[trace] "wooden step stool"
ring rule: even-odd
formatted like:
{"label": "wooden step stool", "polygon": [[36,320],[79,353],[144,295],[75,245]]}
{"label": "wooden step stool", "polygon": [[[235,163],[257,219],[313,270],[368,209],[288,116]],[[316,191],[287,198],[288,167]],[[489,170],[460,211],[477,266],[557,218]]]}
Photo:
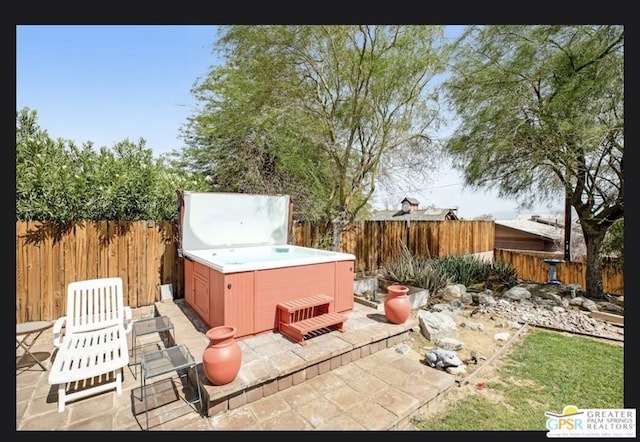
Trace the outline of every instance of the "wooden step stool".
{"label": "wooden step stool", "polygon": [[325,328],[334,328],[344,333],[343,325],[347,318],[343,315],[333,312],[329,312],[330,305],[334,299],[325,295],[314,295],[308,297],[282,302],[277,304],[278,316],[278,328],[280,333],[288,337],[301,345],[306,345],[304,337],[311,332]]}

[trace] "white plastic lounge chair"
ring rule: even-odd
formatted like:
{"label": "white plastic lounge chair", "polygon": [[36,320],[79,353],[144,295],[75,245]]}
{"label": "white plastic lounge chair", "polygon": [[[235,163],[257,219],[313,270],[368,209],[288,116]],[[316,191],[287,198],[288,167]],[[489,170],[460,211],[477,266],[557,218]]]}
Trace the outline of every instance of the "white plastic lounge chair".
{"label": "white plastic lounge chair", "polygon": [[[133,323],[131,308],[124,305],[122,279],[118,278],[101,278],[70,283],[67,292],[66,316],[57,319],[53,327],[53,343],[57,350],[48,378],[49,385],[58,385],[58,412],[64,411],[66,402],[115,388],[118,395],[122,393],[122,369],[129,364],[129,354],[127,334],[131,332]],[[83,383],[84,388],[76,389],[68,384]],[[68,386],[75,391],[67,393]],[[105,381],[108,377],[112,375],[114,379]]]}

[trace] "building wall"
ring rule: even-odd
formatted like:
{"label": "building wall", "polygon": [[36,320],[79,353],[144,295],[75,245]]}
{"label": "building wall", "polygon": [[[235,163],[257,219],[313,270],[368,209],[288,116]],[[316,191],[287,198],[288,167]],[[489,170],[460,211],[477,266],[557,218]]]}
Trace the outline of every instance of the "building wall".
{"label": "building wall", "polygon": [[526,250],[552,252],[562,251],[561,244],[555,244],[552,240],[547,240],[539,236],[522,231],[509,228],[495,224],[495,248],[513,250]]}

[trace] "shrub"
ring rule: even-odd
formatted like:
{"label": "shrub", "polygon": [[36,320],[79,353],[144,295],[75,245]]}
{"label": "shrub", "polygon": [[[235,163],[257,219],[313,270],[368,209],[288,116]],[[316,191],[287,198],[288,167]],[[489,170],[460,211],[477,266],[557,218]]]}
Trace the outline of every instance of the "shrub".
{"label": "shrub", "polygon": [[451,278],[454,282],[468,286],[484,278],[483,277],[484,270],[480,261],[480,260],[474,257],[466,256],[447,256],[449,257],[435,258],[433,260],[433,265],[437,267],[441,272]]}
{"label": "shrub", "polygon": [[491,283],[503,286],[511,287],[515,285],[519,282],[517,271],[513,265],[505,261],[497,260],[492,262],[488,272],[489,274],[486,279],[488,286]]}
{"label": "shrub", "polygon": [[386,279],[402,284],[408,285],[421,288],[428,290],[431,295],[435,295],[439,291],[444,288],[450,283],[450,279],[437,268],[433,264],[432,259],[420,259],[412,256],[405,244],[401,243],[399,247],[398,258],[390,260],[384,264],[381,272],[381,276]]}
{"label": "shrub", "polygon": [[467,286],[482,283],[492,290],[501,290],[517,284],[518,280],[517,272],[511,264],[500,260],[491,262],[474,256],[451,256],[438,258],[420,259],[413,256],[404,243],[400,243],[398,257],[385,263],[381,272],[382,277],[398,283],[428,289],[430,294],[434,296],[449,283],[458,283]]}
{"label": "shrub", "polygon": [[450,256],[441,258],[434,258],[434,265],[440,269],[440,271],[449,277],[455,282],[469,286],[475,284],[484,283],[487,287],[495,290],[515,285],[518,281],[518,277],[517,272],[511,264],[501,260],[497,260],[492,262],[473,256]]}

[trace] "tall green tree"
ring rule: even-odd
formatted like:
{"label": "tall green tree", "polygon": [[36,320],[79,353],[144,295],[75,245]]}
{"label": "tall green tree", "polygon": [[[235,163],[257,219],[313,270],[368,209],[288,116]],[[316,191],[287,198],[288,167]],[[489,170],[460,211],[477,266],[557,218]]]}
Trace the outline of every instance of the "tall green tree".
{"label": "tall green tree", "polygon": [[215,188],[222,190],[279,190],[303,201],[302,216],[334,222],[334,249],[338,248],[341,231],[345,224],[366,211],[377,184],[398,178],[400,170],[426,176],[436,166],[438,148],[428,134],[436,130],[439,116],[431,85],[434,76],[446,69],[447,60],[442,26],[243,26],[222,26],[215,47],[224,61],[224,65],[212,67],[208,75],[195,83],[193,93],[201,107],[186,125],[183,133],[187,148],[173,157],[181,166],[209,174]]}
{"label": "tall green tree", "polygon": [[570,26],[558,25],[514,26],[470,26],[457,43],[451,76],[444,84],[445,94],[459,118],[460,124],[447,143],[447,149],[464,175],[466,185],[476,188],[496,188],[503,197],[516,197],[523,208],[564,195],[578,215],[585,239],[587,254],[586,291],[592,297],[602,296],[602,264],[600,251],[607,229],[624,215],[624,185],[623,164],[624,142],[624,28],[616,25],[588,25]]}

